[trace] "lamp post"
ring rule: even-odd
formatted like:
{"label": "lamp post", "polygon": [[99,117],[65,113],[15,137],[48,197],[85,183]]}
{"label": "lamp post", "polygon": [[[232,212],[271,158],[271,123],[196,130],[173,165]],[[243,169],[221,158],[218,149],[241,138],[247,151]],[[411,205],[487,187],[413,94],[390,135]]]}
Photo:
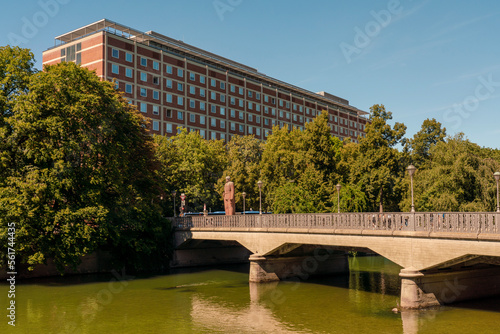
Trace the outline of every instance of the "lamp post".
{"label": "lamp post", "polygon": [[243,202],[243,215],[245,215],[245,204],[246,192],[242,192]]}
{"label": "lamp post", "polygon": [[338,213],[340,213],[340,191],[342,186],[339,184],[337,184],[336,187],[338,195]]}
{"label": "lamp post", "polygon": [[172,192],[172,193],[174,201],[174,217],[176,217],[176,204],[175,200],[177,192],[175,190],[173,191]]}
{"label": "lamp post", "polygon": [[262,214],[262,195],[261,197],[262,183],[263,185],[262,181],[259,180],[257,183],[257,184],[259,188],[259,214]]}
{"label": "lamp post", "polygon": [[499,188],[500,172],[496,172],[493,174],[496,181],[497,191],[497,199],[496,212],[499,213],[500,213],[499,195]]}
{"label": "lamp post", "polygon": [[414,202],[413,183],[413,176],[416,170],[416,167],[411,164],[407,167],[407,170],[410,176],[411,188],[411,212],[415,212]]}

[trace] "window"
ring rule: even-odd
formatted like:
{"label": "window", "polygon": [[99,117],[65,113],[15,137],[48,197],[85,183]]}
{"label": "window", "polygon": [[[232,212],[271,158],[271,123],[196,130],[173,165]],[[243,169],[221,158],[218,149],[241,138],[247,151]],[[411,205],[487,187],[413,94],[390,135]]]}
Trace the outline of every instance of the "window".
{"label": "window", "polygon": [[235,123],[234,122],[230,122],[230,129],[231,131],[235,131]]}
{"label": "window", "polygon": [[173,99],[172,94],[166,94],[166,100],[168,103],[172,103]]}
{"label": "window", "polygon": [[224,90],[225,88],[225,82],[220,82],[220,89]]}
{"label": "window", "polygon": [[244,91],[242,87],[239,87],[239,95],[244,95]]}
{"label": "window", "polygon": [[172,124],[167,123],[166,126],[166,132],[168,133],[172,133]]}
{"label": "window", "polygon": [[225,95],[222,95],[221,93],[220,97],[220,101],[224,103],[225,101]]}
{"label": "window", "polygon": [[216,133],[215,132],[211,132],[211,138],[212,140],[216,140]]}
{"label": "window", "polygon": [[196,121],[196,115],[194,114],[190,114],[190,122],[195,123]]}
{"label": "window", "polygon": [[282,118],[283,116],[283,111],[280,110],[279,113],[279,117]]}
{"label": "window", "polygon": [[299,111],[302,112],[303,112],[303,106],[299,106]]}
{"label": "window", "polygon": [[248,91],[248,97],[251,98],[253,97],[253,92],[252,91]]}
{"label": "window", "polygon": [[275,99],[276,98],[271,98],[271,104],[275,105],[276,104]]}
{"label": "window", "polygon": [[253,115],[251,114],[248,115],[248,120],[249,122],[253,122]]}
{"label": "window", "polygon": [[197,94],[196,93],[196,89],[195,86],[189,86],[189,93],[193,95]]}
{"label": "window", "polygon": [[147,59],[142,57],[140,57],[140,64],[145,67],[147,67]]}
{"label": "window", "polygon": [[216,100],[216,93],[215,92],[211,92],[210,94],[210,98],[213,100]]}
{"label": "window", "polygon": [[283,100],[279,99],[279,106],[282,107],[283,107]]}
{"label": "window", "polygon": [[239,119],[242,120],[244,119],[244,113],[240,111],[239,114]]}
{"label": "window", "polygon": [[269,96],[268,95],[264,95],[264,102],[269,102]]}
{"label": "window", "polygon": [[231,105],[235,105],[235,98],[234,97],[230,97],[230,103]]}
{"label": "window", "polygon": [[200,95],[201,97],[205,97],[205,89],[200,89]]}
{"label": "window", "polygon": [[262,107],[258,104],[256,104],[256,111],[260,112],[261,108]]}
{"label": "window", "polygon": [[248,134],[253,134],[253,128],[254,127],[250,126],[248,128]]}
{"label": "window", "polygon": [[216,119],[215,118],[211,118],[211,125],[212,127],[216,127]]}
{"label": "window", "polygon": [[119,74],[119,66],[115,64],[112,64],[112,73],[115,74]]}
{"label": "window", "polygon": [[253,109],[253,103],[252,102],[248,102],[248,109],[251,110]]}
{"label": "window", "polygon": [[112,57],[117,58],[119,58],[119,51],[118,49],[114,49],[113,47],[112,52]]}
{"label": "window", "polygon": [[148,112],[147,111],[147,104],[145,103],[140,103],[140,111],[144,113]]}
{"label": "window", "polygon": [[200,130],[200,136],[205,139],[205,130]]}
{"label": "window", "polygon": [[195,73],[191,72],[189,73],[189,77],[191,81],[195,81]]}
{"label": "window", "polygon": [[147,81],[147,73],[143,72],[142,71],[140,77],[141,81]]}
{"label": "window", "polygon": [[244,101],[243,100],[239,100],[239,107],[243,108],[244,106]]}
{"label": "window", "polygon": [[223,140],[225,140],[225,134],[223,133],[220,134],[220,139]]}
{"label": "window", "polygon": [[275,108],[272,108],[271,111],[272,116],[276,116],[276,112]]}
{"label": "window", "polygon": [[256,116],[256,123],[260,124],[261,123],[260,116]]}
{"label": "window", "polygon": [[287,119],[290,119],[290,113],[288,112],[285,113]]}
{"label": "window", "polygon": [[177,104],[181,106],[183,105],[183,97],[179,96],[177,98]]}
{"label": "window", "polygon": [[293,114],[293,121],[297,121],[297,115]]}
{"label": "window", "polygon": [[133,57],[131,53],[126,52],[126,60],[127,62],[131,62],[133,61]]}
{"label": "window", "polygon": [[160,81],[159,77],[154,76],[153,79],[153,84],[158,85],[159,85],[159,79]]}
{"label": "window", "polygon": [[177,86],[177,90],[179,91],[183,91],[183,84],[182,83],[178,83]]}
{"label": "window", "polygon": [[224,116],[225,114],[225,108],[224,107],[220,107],[220,114]]}
{"label": "window", "polygon": [[183,112],[182,111],[178,111],[178,115],[177,116],[178,120],[183,120]]}
{"label": "window", "polygon": [[144,97],[147,97],[147,89],[143,88],[141,88],[140,91],[140,95]]}
{"label": "window", "polygon": [[240,133],[244,133],[244,127],[241,123],[239,126],[239,131]]}
{"label": "window", "polygon": [[267,114],[269,113],[269,108],[266,106],[264,106],[264,113]]}
{"label": "window", "polygon": [[159,122],[157,121],[153,121],[153,130],[155,131],[159,131]]}
{"label": "window", "polygon": [[173,73],[173,69],[171,65],[167,65],[166,67],[166,71],[168,74],[172,74]]}
{"label": "window", "polygon": [[153,61],[153,69],[155,70],[159,70],[159,62],[155,61]]}
{"label": "window", "polygon": [[216,85],[216,80],[214,79],[210,79],[210,85],[213,87],[217,86]]}
{"label": "window", "polygon": [[153,114],[155,115],[159,115],[159,107],[155,105],[153,107]]}
{"label": "window", "polygon": [[159,100],[159,91],[153,91],[153,99],[158,100]]}
{"label": "window", "polygon": [[203,116],[200,116],[200,124],[204,125],[205,123],[205,116],[201,115]]}
{"label": "window", "polygon": [[230,117],[235,118],[236,117],[235,114],[235,110],[234,109],[230,109]]}
{"label": "window", "polygon": [[225,129],[225,121],[221,120],[220,123],[220,128]]}
{"label": "window", "polygon": [[200,75],[200,83],[205,84],[205,77]]}
{"label": "window", "polygon": [[286,108],[289,109],[290,109],[290,102],[286,102]]}
{"label": "window", "polygon": [[231,84],[230,87],[230,91],[234,93],[235,91],[235,86]]}
{"label": "window", "polygon": [[189,101],[190,107],[191,108],[195,108],[195,103],[196,105],[195,100],[190,99]]}
{"label": "window", "polygon": [[172,80],[170,79],[166,79],[166,87],[171,89],[172,87]]}
{"label": "window", "polygon": [[260,93],[256,93],[256,99],[260,100]]}
{"label": "window", "polygon": [[125,73],[126,77],[132,78],[133,77],[132,70],[133,69],[127,68],[126,67]]}
{"label": "window", "polygon": [[214,105],[211,106],[211,111],[212,113],[216,113],[216,106]]}
{"label": "window", "polygon": [[299,107],[295,104],[293,104],[293,110],[296,111],[297,111],[297,107]]}
{"label": "window", "polygon": [[268,118],[264,118],[264,125],[267,126],[269,125],[269,119]]}
{"label": "window", "polygon": [[130,84],[126,84],[125,87],[125,92],[131,94],[132,92],[132,85]]}
{"label": "window", "polygon": [[260,128],[256,128],[256,135],[259,136],[260,136],[261,132]]}

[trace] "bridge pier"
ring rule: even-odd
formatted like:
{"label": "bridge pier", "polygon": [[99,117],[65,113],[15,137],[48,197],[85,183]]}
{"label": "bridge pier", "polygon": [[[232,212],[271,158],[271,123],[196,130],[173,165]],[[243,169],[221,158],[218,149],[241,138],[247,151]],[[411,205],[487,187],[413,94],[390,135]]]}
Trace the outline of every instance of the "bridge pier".
{"label": "bridge pier", "polygon": [[400,307],[403,309],[419,309],[452,303],[465,300],[469,300],[487,297],[500,294],[500,267],[496,267],[461,269],[449,270],[440,272],[438,271],[421,272],[411,267],[400,270],[401,282],[401,302]]}
{"label": "bridge pier", "polygon": [[249,281],[259,283],[269,282],[283,280],[288,278],[297,277],[302,280],[305,280],[311,276],[319,275],[349,273],[349,268],[347,254],[343,253],[338,253],[326,252],[326,254],[319,254],[319,252],[315,252],[314,255],[306,256],[285,257],[263,256],[256,254],[251,255],[249,259],[250,263]]}

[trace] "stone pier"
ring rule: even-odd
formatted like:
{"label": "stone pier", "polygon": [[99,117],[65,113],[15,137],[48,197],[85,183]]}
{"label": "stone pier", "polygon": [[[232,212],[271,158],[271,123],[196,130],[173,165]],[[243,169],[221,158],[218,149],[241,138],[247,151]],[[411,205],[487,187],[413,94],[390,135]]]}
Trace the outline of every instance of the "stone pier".
{"label": "stone pier", "polygon": [[304,281],[311,276],[346,273],[350,272],[349,270],[347,254],[332,253],[334,254],[327,253],[322,255],[317,254],[308,256],[284,257],[261,256],[257,254],[250,255],[250,266],[249,281],[259,283],[277,281],[292,278],[298,278]]}
{"label": "stone pier", "polygon": [[401,270],[400,274],[401,280],[401,302],[400,307],[403,309],[419,309],[448,304],[464,300],[468,300],[482,298],[500,294],[500,267],[494,267],[476,268],[445,271],[440,272],[436,271],[422,272],[410,267]]}

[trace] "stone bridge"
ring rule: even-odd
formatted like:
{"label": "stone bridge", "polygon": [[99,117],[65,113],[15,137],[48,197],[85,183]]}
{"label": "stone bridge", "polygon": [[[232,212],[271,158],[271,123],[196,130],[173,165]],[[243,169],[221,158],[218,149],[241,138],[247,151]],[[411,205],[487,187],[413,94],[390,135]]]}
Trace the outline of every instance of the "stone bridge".
{"label": "stone bridge", "polygon": [[341,273],[349,270],[345,251],[373,251],[401,266],[401,308],[421,308],[464,300],[500,294],[500,213],[446,213],[358,213],[298,214],[214,216],[195,216],[173,219],[175,231],[175,247],[180,249],[194,243],[204,241],[221,241],[244,246],[250,253],[250,282],[265,282],[289,278],[306,278],[311,274]]}

